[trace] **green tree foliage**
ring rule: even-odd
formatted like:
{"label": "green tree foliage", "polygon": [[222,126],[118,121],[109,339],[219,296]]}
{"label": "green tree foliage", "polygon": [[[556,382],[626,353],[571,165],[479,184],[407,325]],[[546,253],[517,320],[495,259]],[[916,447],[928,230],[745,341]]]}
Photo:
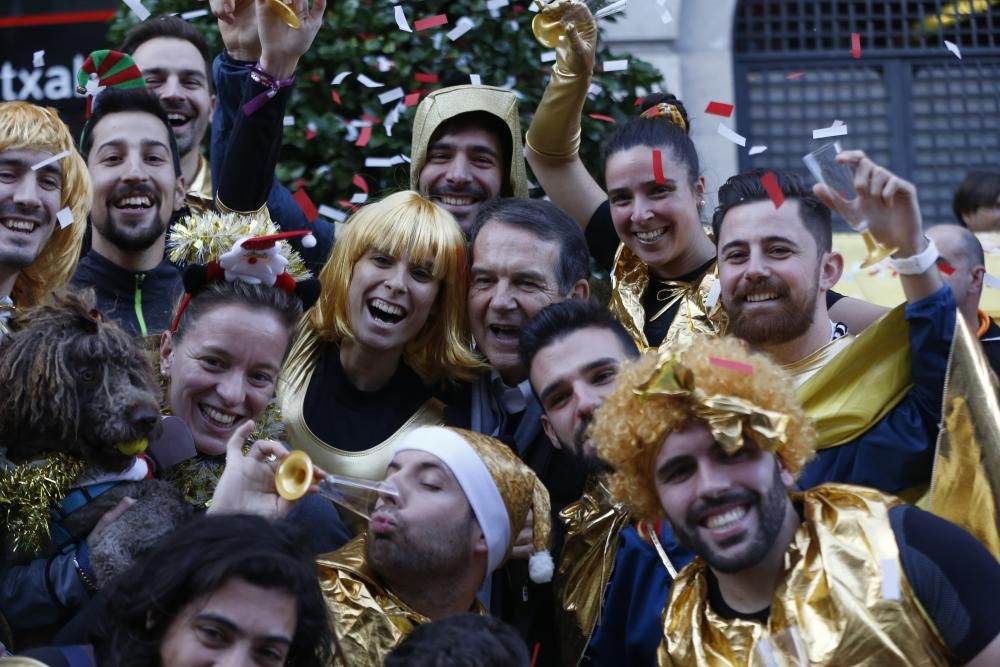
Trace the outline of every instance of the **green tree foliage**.
{"label": "green tree foliage", "polygon": [[[398,103],[380,104],[378,94],[400,87],[407,93],[428,93],[440,87],[469,83],[471,74],[479,74],[483,84],[511,88],[520,94],[522,129],[526,129],[545,86],[550,65],[541,63],[545,49],[535,41],[529,25],[534,14],[519,0],[490,13],[486,0],[420,0],[401,3],[411,27],[420,19],[446,13],[449,24],[416,32],[400,31],[394,17],[394,4],[388,0],[329,0],[324,26],[311,49],[302,59],[288,113],[294,117],[295,125],[285,128],[280,178],[289,185],[301,181],[316,204],[349,200],[358,189],[352,182],[355,174],[363,174],[373,195],[408,186],[408,164],[387,168],[365,168],[365,157],[387,157],[410,154],[410,127],[416,106],[403,109],[389,137],[383,121]],[[622,122],[633,114],[636,95],[663,85],[661,74],[650,65],[623,53],[613,53],[600,43],[596,62],[629,58],[628,72],[595,73],[594,82],[604,89],[588,101],[583,124],[582,161],[598,173],[600,144],[613,127],[606,121],[591,118],[589,114],[608,116]],[[203,9],[208,4],[190,0],[144,0],[144,4],[154,15]],[[376,119],[368,145],[361,149],[348,140],[351,120]],[[117,44],[137,18],[123,5],[109,27],[109,43]],[[221,41],[212,17],[193,19],[216,48],[221,49]],[[469,17],[476,26],[454,42],[445,34],[456,27],[460,17]],[[385,86],[369,89],[356,80],[361,73]],[[437,83],[417,82],[416,74],[437,74]],[[333,78],[344,70],[353,72],[338,85],[330,85]]]}

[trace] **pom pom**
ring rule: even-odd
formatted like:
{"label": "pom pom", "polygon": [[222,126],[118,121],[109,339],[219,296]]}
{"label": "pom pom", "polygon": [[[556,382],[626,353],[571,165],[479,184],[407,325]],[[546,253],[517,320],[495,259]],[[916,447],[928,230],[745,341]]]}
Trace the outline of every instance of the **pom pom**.
{"label": "pom pom", "polygon": [[529,560],[529,576],[532,581],[539,584],[548,582],[552,580],[554,571],[554,562],[548,550],[533,553]]}
{"label": "pom pom", "polygon": [[308,248],[312,248],[317,245],[317,241],[314,235],[313,236],[311,233],[304,236],[301,241],[303,247]]}

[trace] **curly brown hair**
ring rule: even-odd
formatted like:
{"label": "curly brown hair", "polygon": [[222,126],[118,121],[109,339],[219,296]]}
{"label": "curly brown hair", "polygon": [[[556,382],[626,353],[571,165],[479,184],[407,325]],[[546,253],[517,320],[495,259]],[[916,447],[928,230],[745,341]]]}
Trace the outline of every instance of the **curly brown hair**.
{"label": "curly brown hair", "polygon": [[[635,390],[651,378],[657,367],[659,355],[657,350],[649,350],[640,359],[622,366],[614,389],[596,412],[591,431],[599,456],[616,469],[609,480],[614,500],[626,504],[636,518],[653,520],[665,517],[656,490],[653,475],[654,463],[664,438],[693,417],[692,404],[687,398],[660,395],[638,396]],[[696,388],[709,395],[728,395],[751,401],[759,407],[788,415],[787,443],[775,452],[785,467],[796,477],[815,451],[816,435],[813,426],[796,399],[793,381],[775,363],[762,354],[750,352],[742,341],[730,336],[717,338],[698,337],[690,345],[675,351],[679,362],[692,372]],[[711,362],[714,357],[752,366],[753,373],[745,373]]]}

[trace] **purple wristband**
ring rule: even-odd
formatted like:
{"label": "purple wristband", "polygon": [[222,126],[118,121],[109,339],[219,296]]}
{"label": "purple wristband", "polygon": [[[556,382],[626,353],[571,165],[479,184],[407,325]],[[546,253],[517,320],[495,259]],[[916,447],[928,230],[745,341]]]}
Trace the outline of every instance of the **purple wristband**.
{"label": "purple wristband", "polygon": [[251,115],[264,105],[267,101],[275,96],[281,88],[287,87],[292,85],[294,81],[294,74],[290,77],[286,79],[277,79],[267,72],[261,67],[260,62],[256,62],[250,69],[250,77],[256,82],[267,89],[256,96],[244,105],[242,109],[245,115]]}

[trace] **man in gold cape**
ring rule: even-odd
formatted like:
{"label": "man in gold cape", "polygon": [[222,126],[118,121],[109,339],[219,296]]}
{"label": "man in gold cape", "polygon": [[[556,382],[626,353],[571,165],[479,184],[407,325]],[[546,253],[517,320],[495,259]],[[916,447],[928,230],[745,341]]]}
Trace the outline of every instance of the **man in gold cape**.
{"label": "man in gold cape", "polygon": [[[535,474],[506,445],[481,434],[443,427],[421,427],[408,432],[398,443],[370,517],[368,531],[340,549],[317,558],[318,574],[341,652],[333,663],[340,665],[380,667],[386,655],[416,626],[456,613],[471,611],[487,613],[475,596],[486,578],[505,562],[530,510],[534,515],[530,569],[534,582],[550,581],[553,567],[549,552],[549,495]],[[280,444],[270,441],[256,441],[245,457],[241,451],[242,441],[249,433],[249,423],[236,432],[228,445],[226,468],[216,490],[209,512],[252,512],[282,517],[292,505],[277,495],[274,463],[268,460],[288,454]]]}
{"label": "man in gold cape", "polygon": [[789,494],[800,471],[814,453],[816,432],[797,401],[790,377],[763,354],[751,353],[737,338],[697,339],[689,346],[651,352],[620,370],[617,386],[598,410],[591,432],[601,457],[616,469],[610,480],[612,499],[625,503],[634,516],[651,520],[665,517],[679,540],[699,555],[675,579],[663,618],[663,638],[658,654],[659,665],[748,666],[754,664],[873,665],[993,665],[1000,659],[1000,619],[992,610],[1000,590],[1000,565],[976,539],[955,525],[876,490],[841,484],[824,484],[802,493]]}

